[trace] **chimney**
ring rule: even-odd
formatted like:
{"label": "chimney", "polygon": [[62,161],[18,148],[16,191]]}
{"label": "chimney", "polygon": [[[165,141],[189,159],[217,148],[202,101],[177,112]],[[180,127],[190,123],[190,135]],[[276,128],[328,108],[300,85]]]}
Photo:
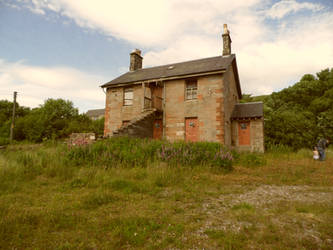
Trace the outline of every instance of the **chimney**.
{"label": "chimney", "polygon": [[129,66],[130,71],[134,71],[138,69],[142,69],[142,61],[143,59],[141,55],[141,50],[137,49],[134,50],[134,51],[130,53],[130,68]]}
{"label": "chimney", "polygon": [[223,54],[221,55],[226,56],[231,55],[231,41],[232,43],[229,33],[230,33],[227,27],[227,24],[224,24],[224,30],[222,35],[223,41]]}

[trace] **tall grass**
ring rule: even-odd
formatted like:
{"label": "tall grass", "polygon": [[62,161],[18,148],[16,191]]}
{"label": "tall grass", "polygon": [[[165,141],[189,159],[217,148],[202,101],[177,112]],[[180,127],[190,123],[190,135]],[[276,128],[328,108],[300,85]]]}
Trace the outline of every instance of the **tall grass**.
{"label": "tall grass", "polygon": [[203,166],[216,167],[227,170],[232,170],[232,152],[218,143],[202,142],[192,143],[178,142],[172,143],[165,141],[161,141],[145,139],[139,139],[124,137],[121,138],[113,138],[103,141],[99,141],[94,144],[78,147],[73,147],[69,149],[65,156],[68,161],[72,164],[79,165],[96,165],[103,166],[107,168],[112,167],[145,167],[150,164],[158,162],[164,162],[169,165],[186,167],[197,166]]}
{"label": "tall grass", "polygon": [[[246,200],[246,196],[259,186],[266,185],[269,192],[269,187],[295,185],[313,189],[310,195],[332,192],[333,178],[332,151],[328,152],[326,162],[316,162],[312,159],[310,150],[281,154],[279,158],[273,153],[232,153],[234,170],[224,173],[230,163],[230,151],[215,143],[192,143],[155,141],[125,138],[116,138],[95,143],[94,145],[76,148],[68,148],[66,144],[55,142],[46,142],[40,145],[10,145],[5,149],[0,151],[0,249],[184,249],[203,248],[207,249],[258,248],[299,249],[314,248],[330,249],[332,243],[324,240],[333,238],[332,207],[331,201],[323,199],[323,204],[311,203],[299,201],[279,202],[263,207],[257,206],[252,199]],[[321,235],[322,241],[321,245],[315,242],[307,243],[299,234],[306,231],[303,222]]]}

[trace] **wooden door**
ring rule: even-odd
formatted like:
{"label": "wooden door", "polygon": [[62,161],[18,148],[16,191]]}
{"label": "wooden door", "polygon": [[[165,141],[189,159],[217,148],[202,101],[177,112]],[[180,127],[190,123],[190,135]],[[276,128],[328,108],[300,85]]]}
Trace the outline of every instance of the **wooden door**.
{"label": "wooden door", "polygon": [[198,122],[197,118],[186,118],[185,121],[185,140],[187,141],[194,142],[198,141]]}
{"label": "wooden door", "polygon": [[153,138],[156,139],[162,139],[163,130],[163,126],[162,119],[157,119],[154,121],[153,128]]}
{"label": "wooden door", "polygon": [[250,145],[250,122],[248,121],[243,121],[238,123],[238,133],[239,145]]}

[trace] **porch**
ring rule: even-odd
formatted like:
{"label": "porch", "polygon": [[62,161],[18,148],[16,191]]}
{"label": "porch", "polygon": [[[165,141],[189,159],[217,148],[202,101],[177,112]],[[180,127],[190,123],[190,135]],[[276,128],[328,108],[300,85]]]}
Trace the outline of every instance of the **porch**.
{"label": "porch", "polygon": [[143,94],[142,111],[145,112],[145,111],[154,109],[157,111],[162,113],[164,109],[163,96],[163,86],[161,82],[143,82],[142,84]]}

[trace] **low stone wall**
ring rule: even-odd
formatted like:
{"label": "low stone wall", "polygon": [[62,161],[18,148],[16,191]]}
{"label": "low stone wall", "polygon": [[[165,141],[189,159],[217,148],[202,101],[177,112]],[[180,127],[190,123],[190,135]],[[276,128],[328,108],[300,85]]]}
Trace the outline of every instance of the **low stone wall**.
{"label": "low stone wall", "polygon": [[93,133],[72,133],[68,141],[68,145],[71,146],[80,146],[89,144],[93,143],[96,139],[95,134]]}

